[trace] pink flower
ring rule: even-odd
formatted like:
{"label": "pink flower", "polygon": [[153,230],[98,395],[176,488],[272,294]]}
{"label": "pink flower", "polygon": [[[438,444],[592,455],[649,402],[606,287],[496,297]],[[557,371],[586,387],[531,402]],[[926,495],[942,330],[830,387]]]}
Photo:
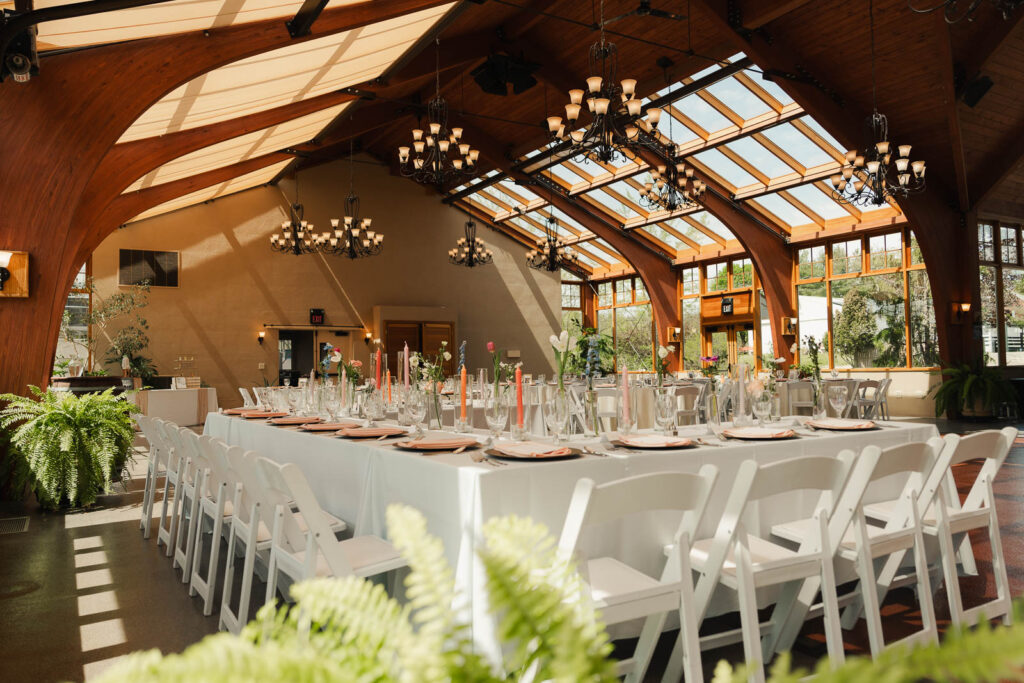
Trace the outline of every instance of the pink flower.
{"label": "pink flower", "polygon": [[335,353],[340,353],[340,348],[338,347],[333,347],[332,352]]}
{"label": "pink flower", "polygon": [[496,347],[493,341],[488,341],[486,347],[489,353],[494,353]]}
{"label": "pink flower", "polygon": [[361,368],[363,364],[362,363],[361,361],[357,360],[353,360],[351,363],[352,366],[356,368]]}

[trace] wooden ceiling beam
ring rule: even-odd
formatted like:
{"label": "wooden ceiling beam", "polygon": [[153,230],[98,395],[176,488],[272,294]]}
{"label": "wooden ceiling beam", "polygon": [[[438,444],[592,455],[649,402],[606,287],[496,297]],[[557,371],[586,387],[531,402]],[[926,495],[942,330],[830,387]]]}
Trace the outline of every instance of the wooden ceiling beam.
{"label": "wooden ceiling beam", "polygon": [[975,175],[976,181],[972,184],[970,195],[973,199],[973,208],[984,210],[984,203],[1001,184],[1020,167],[1024,159],[1024,121],[1018,123],[1015,130],[1010,134],[1004,137],[995,154],[980,164],[981,171]]}
{"label": "wooden ceiling beam", "polygon": [[737,2],[740,22],[744,29],[753,30],[759,28],[775,20],[808,4],[812,0],[746,0]]}
{"label": "wooden ceiling beam", "polygon": [[949,134],[959,208],[962,211],[967,211],[971,205],[959,113],[958,100],[955,90],[954,58],[950,32],[951,28],[946,22],[941,12],[935,12],[934,17],[937,54],[937,65],[941,73],[942,94],[943,100],[942,105],[945,110]]}

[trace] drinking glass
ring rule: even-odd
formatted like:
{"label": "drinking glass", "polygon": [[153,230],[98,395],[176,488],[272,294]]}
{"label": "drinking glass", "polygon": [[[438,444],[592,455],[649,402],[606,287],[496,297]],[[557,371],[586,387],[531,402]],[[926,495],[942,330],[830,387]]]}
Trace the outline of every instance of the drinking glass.
{"label": "drinking glass", "polygon": [[508,420],[510,407],[507,393],[500,389],[496,392],[492,392],[485,400],[484,411],[487,424],[493,438],[498,439],[503,431]]}
{"label": "drinking glass", "polygon": [[848,387],[844,385],[830,386],[827,390],[829,402],[838,417],[842,417],[848,400]]}
{"label": "drinking glass", "polygon": [[424,433],[423,427],[428,411],[428,396],[421,388],[411,388],[406,397],[405,404],[406,411],[409,419],[416,427],[415,436],[422,437]]}
{"label": "drinking glass", "polygon": [[568,398],[565,392],[559,390],[555,387],[552,387],[544,404],[543,409],[545,423],[549,431],[553,433],[556,444],[561,443],[570,418],[570,410]]}
{"label": "drinking glass", "polygon": [[705,400],[705,417],[709,433],[720,439],[721,439],[722,428],[721,409],[720,405],[721,395],[713,388],[709,388]]}
{"label": "drinking glass", "polygon": [[287,402],[289,407],[289,411],[293,414],[298,415],[302,406],[303,391],[297,387],[289,387],[287,390]]}
{"label": "drinking glass", "polygon": [[667,436],[671,434],[674,429],[677,415],[677,399],[673,389],[658,389],[656,394],[655,403],[656,411],[655,418],[657,423],[663,434]]}
{"label": "drinking glass", "polygon": [[286,387],[290,387],[291,381],[290,377],[285,377],[284,380],[284,386]]}
{"label": "drinking glass", "polygon": [[753,412],[758,419],[759,425],[763,427],[766,419],[771,415],[773,396],[770,391],[762,391],[753,398]]}
{"label": "drinking glass", "polygon": [[369,422],[369,426],[375,426],[376,421],[382,419],[385,414],[384,396],[380,390],[372,389],[368,394],[364,400],[364,411]]}
{"label": "drinking glass", "polygon": [[618,424],[618,432],[626,436],[636,430],[637,424],[637,394],[638,388],[631,385],[628,392],[628,404],[624,399],[623,393],[620,388],[617,396]]}
{"label": "drinking glass", "polygon": [[332,421],[336,421],[341,410],[341,402],[339,392],[330,389],[325,390],[322,401],[322,406],[328,417]]}

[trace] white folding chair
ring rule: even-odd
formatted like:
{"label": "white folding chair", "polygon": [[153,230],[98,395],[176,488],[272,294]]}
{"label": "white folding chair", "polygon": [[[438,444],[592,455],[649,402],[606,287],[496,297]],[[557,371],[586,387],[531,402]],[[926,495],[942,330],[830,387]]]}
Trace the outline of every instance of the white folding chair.
{"label": "white folding chair", "polygon": [[[922,519],[923,534],[939,538],[940,558],[952,622],[956,625],[972,625],[981,617],[989,619],[1000,617],[1008,625],[1012,617],[1011,595],[995,504],[993,482],[1018,434],[1017,428],[1007,427],[1000,430],[988,430],[960,438],[950,435],[946,437],[951,452],[947,461],[937,467],[924,489],[934,491],[934,497],[926,500],[922,497],[918,510]],[[967,533],[974,529],[985,530],[989,537],[996,594],[994,599],[968,609],[963,608],[957,565],[958,558],[965,573],[977,573]],[[984,461],[962,505],[952,475],[951,466],[982,458]],[[889,522],[897,516],[890,504],[873,504],[864,507],[868,517]]]}
{"label": "white folding chair", "polygon": [[881,383],[877,391],[877,414],[886,420],[890,420],[890,415],[887,402],[887,395],[892,382],[892,378],[885,378]]}
{"label": "white folding chair", "polygon": [[186,450],[181,442],[180,427],[168,421],[157,419],[153,421],[158,433],[162,435],[166,448],[161,451],[160,455],[164,460],[165,479],[161,509],[157,533],[157,546],[165,545],[167,557],[173,556],[175,539],[177,535],[178,513],[181,503],[180,481],[187,464]]}
{"label": "white folding chair", "polygon": [[188,428],[178,428],[178,441],[183,451],[185,461],[176,491],[180,488],[180,504],[178,508],[177,521],[172,560],[172,568],[182,568],[182,583],[190,583],[194,553],[194,545],[199,514],[199,504],[202,482],[209,467],[206,457],[199,447],[199,435]]}
{"label": "white folding chair", "polygon": [[[226,458],[232,474],[241,482],[241,487],[235,487],[229,531],[229,538],[221,606],[219,628],[237,634],[247,622],[251,598],[252,580],[256,570],[256,560],[260,560],[264,567],[268,566],[272,537],[270,529],[273,524],[273,512],[278,504],[283,504],[293,509],[293,501],[276,493],[265,485],[263,475],[257,461],[261,458],[257,453],[232,446],[226,450]],[[237,614],[231,607],[235,562],[238,556],[237,543],[244,545],[242,580]],[[324,511],[322,516],[332,533],[339,533],[348,529],[345,522]],[[308,532],[308,526],[301,512],[294,512],[294,518],[302,533]]]}
{"label": "white folding chair", "polygon": [[875,417],[878,406],[878,402],[881,382],[875,380],[863,380],[858,384],[855,395],[851,402],[851,412],[854,417],[865,418],[871,418]]}
{"label": "white folding chair", "polygon": [[[804,456],[761,466],[754,460],[747,460],[740,465],[714,537],[695,541],[690,552],[691,565],[700,575],[696,583],[695,594],[698,621],[703,619],[717,590],[724,589],[735,593],[741,623],[740,632],[751,681],[764,681],[764,664],[771,654],[767,641],[762,645],[756,591],[761,588],[816,578],[820,580],[827,646],[831,665],[835,668],[844,662],[844,656],[828,522],[848,475],[850,464],[847,458]],[[743,521],[749,503],[783,494],[793,495],[800,492],[814,492],[818,494],[813,517],[816,527],[797,551],[751,533]],[[663,678],[664,682],[678,680],[680,673],[676,660],[679,647],[677,642]],[[772,613],[773,622],[787,615],[777,603]]]}
{"label": "white folding chair", "polygon": [[243,407],[248,408],[255,407],[256,404],[246,388],[242,387],[238,387],[238,390],[243,399]]}
{"label": "white folding chair", "polygon": [[147,468],[140,520],[140,528],[143,532],[145,540],[151,537],[152,518],[157,482],[161,476],[166,476],[166,471],[160,467],[166,467],[167,457],[166,451],[169,447],[154,418],[140,414],[134,417],[149,445]]}
{"label": "white folding chair", "polygon": [[699,424],[699,412],[702,401],[703,393],[703,387],[695,385],[680,386],[676,389],[677,411],[677,425],[687,424]]}
{"label": "white folding chair", "polygon": [[683,513],[674,538],[674,549],[660,581],[612,557],[587,558],[580,560],[578,569],[589,591],[589,596],[605,624],[615,624],[644,617],[646,622],[632,658],[619,662],[619,675],[626,674],[626,682],[642,681],[668,613],[676,610],[680,615],[682,652],[681,665],[689,681],[703,681],[692,578],[689,562],[690,539],[696,534],[718,473],[713,465],[703,465],[699,474],[660,472],[632,477],[599,485],[587,477],[577,482],[559,541],[559,550],[568,555],[575,554],[584,527],[595,526],[645,511],[671,510]]}
{"label": "white folding chair", "polygon": [[[268,573],[266,601],[270,602],[276,594],[279,575],[282,571],[295,582],[317,576],[348,576],[371,577],[408,565],[396,549],[388,542],[375,536],[365,535],[339,541],[331,529],[304,475],[296,464],[281,465],[260,457],[257,462],[268,490],[280,499],[289,498],[294,499],[297,511],[282,501],[275,506]],[[308,525],[308,532],[303,532],[296,519],[296,512],[301,512]]]}
{"label": "white folding chair", "polygon": [[792,381],[787,383],[787,397],[788,401],[787,410],[787,415],[798,415],[797,410],[806,408],[813,412],[815,407],[814,394],[814,383],[806,380]]}
{"label": "white folding chair", "polygon": [[[225,520],[229,525],[234,512],[233,501],[235,490],[241,483],[228,464],[226,457],[227,446],[224,442],[208,436],[201,436],[199,440],[199,447],[206,459],[207,468],[198,484],[198,496],[199,504],[189,590],[189,596],[200,595],[204,602],[204,616],[212,614],[214,595],[220,575],[217,570],[220,551],[220,542],[223,535]],[[209,520],[210,547],[205,579],[202,574],[202,552],[207,529],[207,520]]]}
{"label": "white folding chair", "polygon": [[[877,447],[867,447],[860,457],[871,466],[866,479],[873,482],[895,475],[908,475],[901,494],[890,502],[894,515],[884,527],[867,526],[861,501],[843,498],[841,505],[853,510],[852,525],[832,539],[836,561],[852,566],[858,578],[859,599],[843,616],[843,626],[851,629],[859,617],[861,602],[867,623],[870,652],[876,658],[886,646],[883,633],[880,604],[892,581],[884,578],[881,586],[875,571],[874,560],[896,554],[901,559],[908,550],[913,552],[922,629],[898,641],[904,643],[938,643],[938,632],[927,561],[918,511],[918,495],[934,468],[946,443],[937,436],[926,443],[919,442],[900,445],[880,451]],[[813,520],[800,520],[773,526],[773,534],[798,545],[814,527]],[[797,634],[790,632],[790,637],[778,644],[781,649],[788,649]],[[853,470],[863,475],[863,466]],[[858,460],[858,466],[866,464]]]}

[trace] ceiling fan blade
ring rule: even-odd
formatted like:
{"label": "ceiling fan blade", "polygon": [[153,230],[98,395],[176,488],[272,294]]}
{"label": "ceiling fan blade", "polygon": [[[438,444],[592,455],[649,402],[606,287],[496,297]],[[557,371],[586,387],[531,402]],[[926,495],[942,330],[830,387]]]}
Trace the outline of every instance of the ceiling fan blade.
{"label": "ceiling fan blade", "polygon": [[636,10],[608,19],[604,20],[603,26],[606,26],[610,24],[621,20],[631,16],[635,16],[640,13]]}
{"label": "ceiling fan blade", "polygon": [[654,9],[650,9],[649,12],[650,16],[666,19],[670,19],[680,21],[686,20],[686,16],[664,10]]}

